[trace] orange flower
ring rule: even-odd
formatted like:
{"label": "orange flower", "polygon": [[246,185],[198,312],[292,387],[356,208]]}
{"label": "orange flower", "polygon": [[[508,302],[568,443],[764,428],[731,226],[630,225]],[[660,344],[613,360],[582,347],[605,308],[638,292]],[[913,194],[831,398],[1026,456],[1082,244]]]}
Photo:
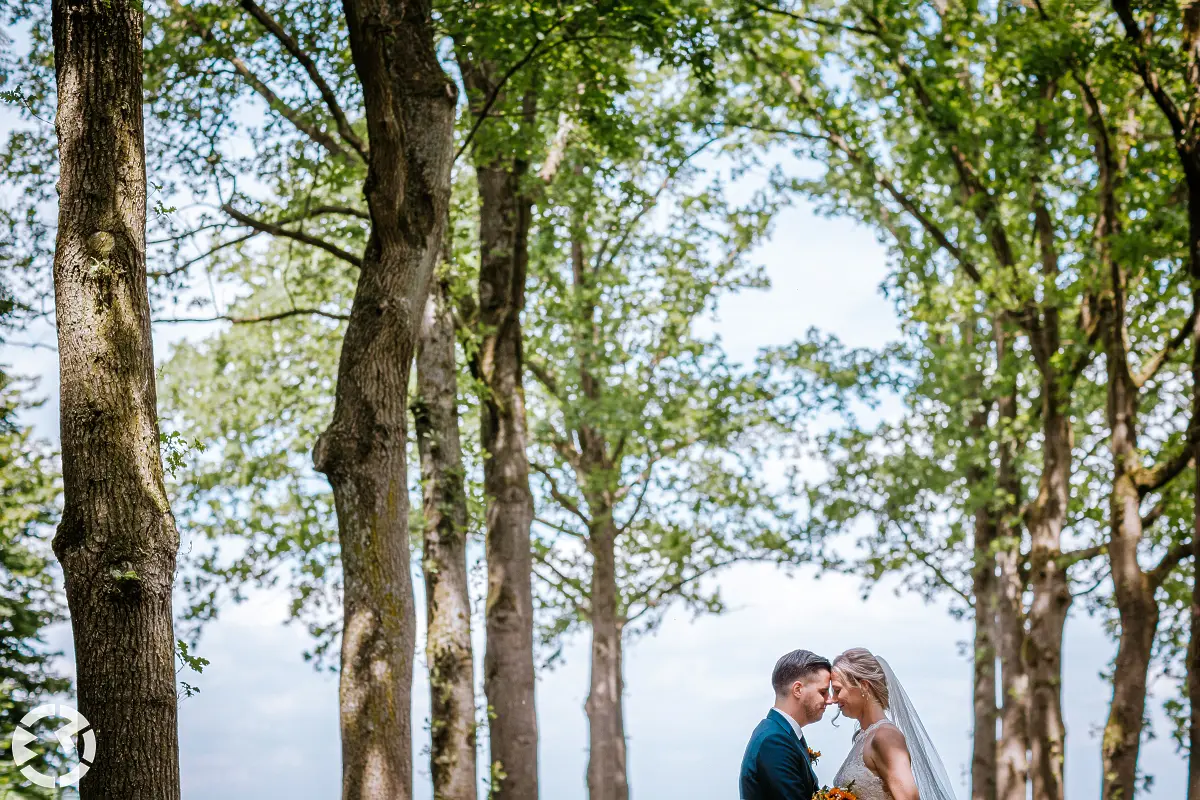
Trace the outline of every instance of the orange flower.
{"label": "orange flower", "polygon": [[815,795],[813,800],[858,800],[857,796],[850,790],[853,784],[847,788],[833,787],[828,787],[824,788]]}
{"label": "orange flower", "polygon": [[807,750],[811,763],[815,765],[821,757],[822,753],[808,746]]}

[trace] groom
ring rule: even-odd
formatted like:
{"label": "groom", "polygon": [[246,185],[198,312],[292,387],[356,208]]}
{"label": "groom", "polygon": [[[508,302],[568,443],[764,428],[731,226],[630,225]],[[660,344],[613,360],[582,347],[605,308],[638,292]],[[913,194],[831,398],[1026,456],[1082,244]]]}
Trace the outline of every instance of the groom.
{"label": "groom", "polygon": [[741,766],[740,800],[810,800],[819,788],[802,728],[821,719],[826,708],[831,675],[831,663],[826,659],[805,650],[796,650],[781,657],[773,668],[772,681],[775,694],[775,704],[766,717],[756,728],[747,746]]}

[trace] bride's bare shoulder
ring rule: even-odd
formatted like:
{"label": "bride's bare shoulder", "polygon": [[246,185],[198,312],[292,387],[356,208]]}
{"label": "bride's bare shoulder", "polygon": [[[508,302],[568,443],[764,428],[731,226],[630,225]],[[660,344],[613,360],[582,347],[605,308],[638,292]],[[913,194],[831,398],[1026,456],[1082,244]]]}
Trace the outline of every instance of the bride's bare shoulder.
{"label": "bride's bare shoulder", "polygon": [[870,755],[878,757],[885,761],[892,755],[902,752],[907,756],[908,750],[906,738],[899,728],[892,724],[883,724],[871,732],[871,739],[866,744],[866,749]]}

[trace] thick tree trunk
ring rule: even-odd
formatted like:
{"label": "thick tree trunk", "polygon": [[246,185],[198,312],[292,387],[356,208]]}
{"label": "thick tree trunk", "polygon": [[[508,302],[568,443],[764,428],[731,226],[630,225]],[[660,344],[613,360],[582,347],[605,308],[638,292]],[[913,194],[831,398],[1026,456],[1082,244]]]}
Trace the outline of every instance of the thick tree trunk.
{"label": "thick tree trunk", "polygon": [[172,597],[178,535],[163,483],[145,261],[146,190],[142,106],[142,7],[127,0],[53,0],[52,21],[58,96],[57,130],[60,156],[59,221],[53,267],[61,376],[61,436],[65,510],[52,546],[63,567],[76,653],[78,707],[96,732],[97,757],[79,786],[82,799],[173,800],[180,797]]}
{"label": "thick tree trunk", "polygon": [[587,779],[590,800],[627,800],[629,793],[626,765],[626,746],[623,722],[622,634],[623,621],[619,612],[616,576],[615,543],[617,532],[610,512],[602,509],[600,518],[593,518],[589,543],[592,556],[591,590],[590,595],[592,638],[590,692],[585,706],[589,721],[589,755]]}
{"label": "thick tree trunk", "polygon": [[530,204],[518,191],[524,170],[479,167],[477,173],[481,205],[481,254],[479,296],[480,349],[478,367],[484,390],[481,399],[481,442],[484,453],[484,483],[487,531],[486,544],[489,580],[486,620],[485,691],[492,716],[490,731],[492,771],[498,778],[497,800],[521,800],[538,797],[537,732],[533,646],[532,568],[530,533],[533,516],[533,502],[529,481],[520,316],[524,303]]}
{"label": "thick tree trunk", "polygon": [[429,0],[344,0],[352,55],[363,92],[370,148],[365,193],[371,218],[371,229],[341,352],[333,420],[316,444],[313,463],[333,485],[344,575],[344,614],[340,686],[343,788],[344,800],[412,797],[411,685],[415,642],[415,612],[410,570],[406,449],[408,380],[430,277],[439,252],[448,213],[455,90],[437,60]]}
{"label": "thick tree trunk", "polygon": [[997,536],[997,526],[991,509],[986,507],[977,509],[975,523],[975,563],[973,581],[973,592],[975,607],[974,662],[974,704],[973,749],[971,773],[971,800],[997,800],[997,741],[996,732],[998,716],[997,700],[996,647],[997,595],[999,587],[996,575],[996,559],[993,549]]}
{"label": "thick tree trunk", "polygon": [[431,691],[431,767],[435,800],[476,800],[476,755],[475,704],[466,543],[468,514],[457,405],[458,388],[455,355],[455,325],[445,285],[436,281],[427,302],[417,363],[417,400],[413,407],[423,483],[424,553],[423,561],[428,621],[426,653]]}
{"label": "thick tree trunk", "polygon": [[1032,601],[1029,613],[1029,634],[1025,646],[1031,689],[1029,712],[1033,800],[1064,800],[1065,730],[1061,702],[1062,645],[1065,623],[1072,599],[1065,567],[1061,562],[1061,534],[1066,517],[1072,441],[1069,421],[1058,406],[1056,398],[1058,387],[1051,374],[1045,381],[1043,391],[1043,468],[1037,501],[1030,516]]}
{"label": "thick tree trunk", "polygon": [[1160,614],[1155,598],[1155,588],[1139,564],[1137,555],[1143,534],[1140,512],[1140,492],[1133,475],[1140,467],[1137,445],[1137,390],[1129,373],[1124,321],[1124,280],[1117,267],[1113,267],[1113,297],[1105,328],[1107,375],[1107,410],[1113,466],[1113,482],[1110,492],[1110,529],[1108,549],[1121,630],[1113,677],[1113,698],[1102,742],[1102,797],[1106,800],[1132,800],[1135,794],[1138,755],[1144,719],[1148,672]]}

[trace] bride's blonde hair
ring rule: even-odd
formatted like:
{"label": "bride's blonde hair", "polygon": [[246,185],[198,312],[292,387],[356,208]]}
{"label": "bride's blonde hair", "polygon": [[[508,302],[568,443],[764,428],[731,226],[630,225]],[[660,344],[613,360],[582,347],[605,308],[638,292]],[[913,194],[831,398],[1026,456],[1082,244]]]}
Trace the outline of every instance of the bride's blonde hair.
{"label": "bride's blonde hair", "polygon": [[868,692],[886,711],[889,707],[889,695],[886,676],[880,663],[870,651],[864,648],[852,648],[837,656],[833,662],[833,670],[843,682],[851,687]]}

